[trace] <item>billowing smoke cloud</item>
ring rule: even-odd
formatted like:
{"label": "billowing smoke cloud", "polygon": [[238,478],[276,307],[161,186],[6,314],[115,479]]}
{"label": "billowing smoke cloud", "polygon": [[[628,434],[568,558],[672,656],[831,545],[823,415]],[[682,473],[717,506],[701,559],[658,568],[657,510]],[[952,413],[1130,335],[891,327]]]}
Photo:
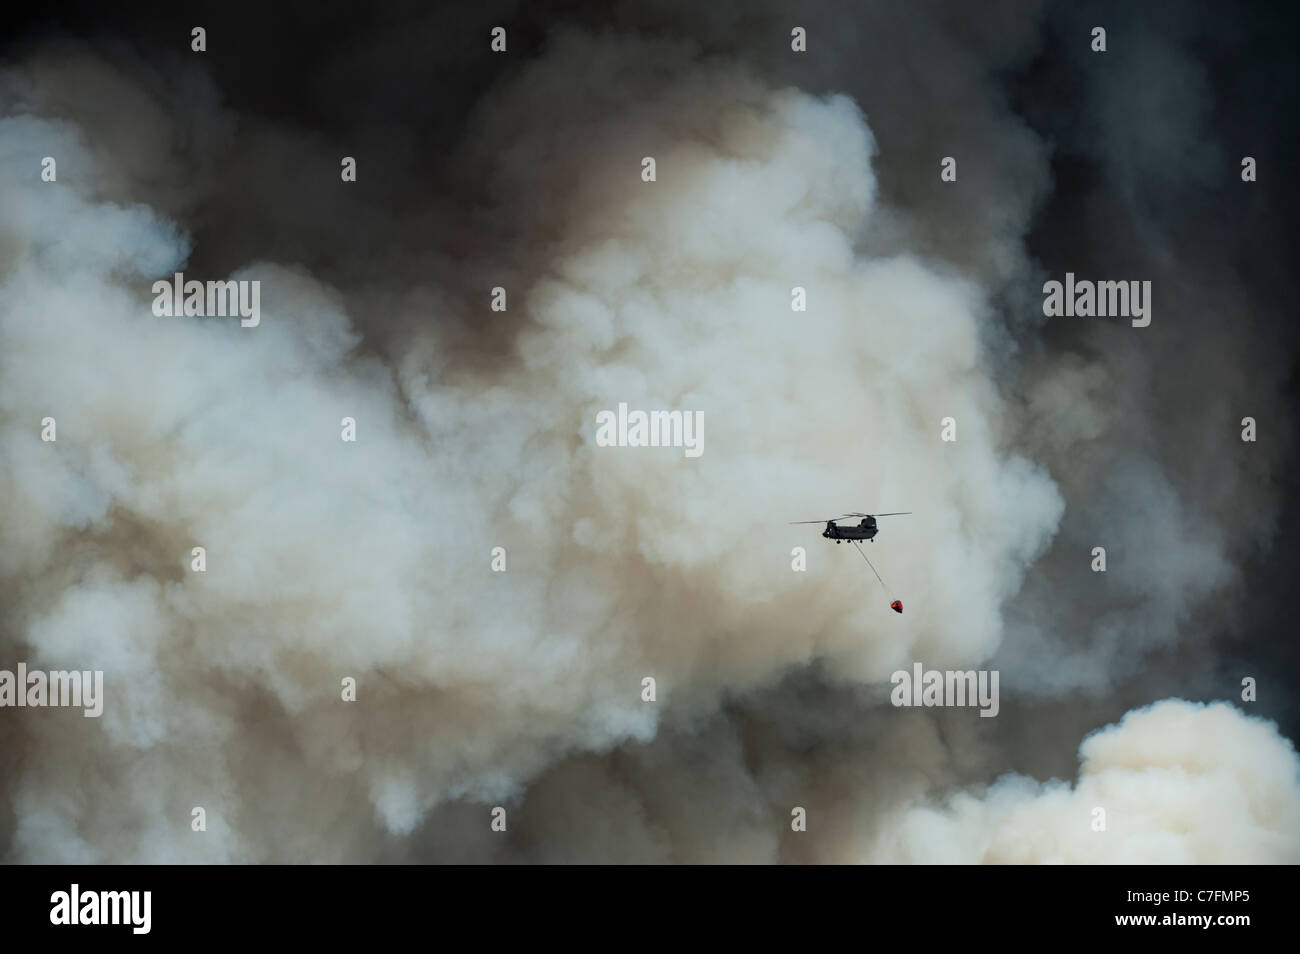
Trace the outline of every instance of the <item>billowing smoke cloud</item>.
{"label": "billowing smoke cloud", "polygon": [[[1003,667],[1003,693],[1060,702],[1080,687],[1104,695],[1143,653],[1169,643],[1269,522],[1194,532],[1187,495],[1116,407],[1113,383],[1139,362],[1120,347],[1094,355],[1021,344],[1000,308],[1035,271],[1020,240],[1045,189],[1048,149],[987,90],[987,60],[966,52],[940,81],[978,102],[960,130],[1025,165],[1000,191],[993,175],[951,215],[932,189],[890,181],[913,163],[939,181],[927,135],[890,144],[903,104],[791,87],[741,57],[661,35],[565,29],[479,100],[442,169],[445,189],[384,196],[371,208],[337,181],[337,142],[232,113],[188,66],[177,88],[148,71],[74,50],[36,57],[1,80],[0,170],[7,211],[0,228],[0,467],[0,581],[7,608],[0,663],[106,671],[106,713],[6,712],[10,856],[22,861],[459,860],[1295,860],[1298,825],[1295,756],[1271,728],[1224,708],[1163,703],[1087,740],[1073,789],[1013,779],[976,793],[1025,756],[1012,728],[987,726],[971,712],[902,713],[887,706],[889,674],[920,659],[933,668]],[[1149,575],[1094,597],[1086,552],[1059,552],[1070,506],[1098,489],[1074,469],[1086,443],[1116,435],[1102,503],[1125,515],[1112,552],[1169,547],[1153,594]],[[152,316],[150,283],[183,268],[188,278],[260,280],[262,323]],[[618,405],[703,412],[704,456],[596,446],[595,414]],[[889,587],[907,597],[902,621],[862,561],[785,521],[833,516],[848,507],[916,511],[873,546]],[[808,804],[836,821],[790,841],[789,806]],[[1281,452],[1258,471],[1218,497],[1223,506],[1264,486]],[[1024,60],[1031,35],[994,42],[994,66]],[[515,840],[488,833],[486,806],[510,805]],[[1242,814],[1236,827],[1215,822],[1213,800],[1231,789]],[[1111,811],[1111,834],[1089,841],[1093,802]],[[1195,822],[1168,837],[1171,792]],[[38,180],[41,156],[58,157],[58,184]],[[809,548],[809,572],[791,572],[791,547]],[[207,572],[190,572],[190,547],[206,547]],[[942,50],[963,50],[957,38],[921,29]],[[190,832],[191,807],[207,809],[208,832]],[[58,420],[57,443],[38,439],[44,416]],[[357,679],[358,702],[340,701],[341,678]],[[507,548],[508,571],[491,571],[491,547]],[[488,310],[496,285],[508,290],[507,312]],[[1244,787],[1243,772],[1271,760],[1276,767]],[[808,311],[791,311],[792,287],[807,289]],[[939,441],[940,420],[952,416],[959,440]],[[641,157],[656,158],[657,181],[641,181]],[[340,441],[342,418],[357,420],[357,442]],[[657,679],[658,701],[642,702],[643,677]],[[358,188],[386,166],[362,160]],[[398,145],[394,169],[416,166]]]}
{"label": "billowing smoke cloud", "polygon": [[1020,776],[1002,778],[981,797],[959,794],[942,810],[912,807],[898,817],[873,851],[872,860],[930,863],[1215,864],[1293,862],[1300,853],[1300,761],[1292,745],[1270,724],[1247,718],[1223,703],[1206,706],[1171,700],[1126,715],[1122,722],[1091,735],[1081,745],[1078,783],[1043,785]]}

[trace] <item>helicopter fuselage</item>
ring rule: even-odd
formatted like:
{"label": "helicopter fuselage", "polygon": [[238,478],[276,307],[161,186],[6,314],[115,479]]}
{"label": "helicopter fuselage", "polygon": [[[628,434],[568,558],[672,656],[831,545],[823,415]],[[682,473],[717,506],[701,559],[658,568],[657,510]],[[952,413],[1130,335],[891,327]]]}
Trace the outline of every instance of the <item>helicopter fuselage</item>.
{"label": "helicopter fuselage", "polygon": [[835,539],[837,543],[843,540],[864,540],[871,541],[878,533],[878,524],[874,518],[867,518],[855,525],[838,526],[833,522],[828,522],[822,536],[828,539]]}

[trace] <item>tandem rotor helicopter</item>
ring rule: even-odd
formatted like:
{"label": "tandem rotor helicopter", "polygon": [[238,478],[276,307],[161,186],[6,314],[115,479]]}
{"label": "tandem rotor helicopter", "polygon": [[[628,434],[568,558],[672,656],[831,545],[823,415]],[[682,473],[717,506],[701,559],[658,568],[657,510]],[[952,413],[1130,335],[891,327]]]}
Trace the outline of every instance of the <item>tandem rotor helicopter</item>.
{"label": "tandem rotor helicopter", "polygon": [[[908,515],[913,512],[892,512],[876,514],[849,513],[825,520],[801,521],[790,522],[793,525],[826,523],[821,536],[833,540],[838,544],[847,540],[855,545],[883,587],[889,590],[861,547],[859,541],[873,542],[879,531],[877,518],[885,516]],[[890,608],[899,614],[903,613],[903,603],[896,597],[890,604]],[[862,518],[860,523],[853,525],[839,525],[835,522],[853,517]]]}
{"label": "tandem rotor helicopter", "polygon": [[[812,524],[825,522],[826,527],[822,534],[823,537],[835,540],[837,544],[845,540],[855,541],[860,540],[873,541],[878,532],[877,517],[897,515],[908,515],[912,512],[894,512],[878,514],[850,513],[826,520],[802,521],[790,522],[793,524]],[[850,517],[862,517],[861,523],[855,526],[837,526],[835,521]]]}

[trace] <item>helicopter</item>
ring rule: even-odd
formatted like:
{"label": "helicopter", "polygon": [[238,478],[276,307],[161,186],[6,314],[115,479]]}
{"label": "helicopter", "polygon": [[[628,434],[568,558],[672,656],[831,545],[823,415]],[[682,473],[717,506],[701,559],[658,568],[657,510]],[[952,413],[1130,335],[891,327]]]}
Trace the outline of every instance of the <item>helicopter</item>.
{"label": "helicopter", "polygon": [[[849,513],[825,520],[803,521],[790,522],[793,524],[810,524],[826,522],[822,537],[834,540],[838,544],[846,540],[851,541],[865,540],[872,543],[879,530],[876,517],[910,514],[912,512],[892,512],[879,514]],[[863,518],[858,525],[838,526],[835,521],[852,517],[859,517]]]}
{"label": "helicopter", "polygon": [[[883,587],[888,590],[882,578],[862,549],[859,541],[873,542],[879,531],[877,517],[900,515],[907,515],[912,512],[891,512],[878,514],[850,513],[825,520],[825,528],[822,533],[823,537],[834,540],[838,544],[847,540],[858,548],[859,552]],[[860,524],[840,526],[835,521],[849,518],[858,517],[862,518]],[[895,597],[890,604],[890,609],[899,614],[903,614],[903,603]],[[824,522],[820,520],[812,521],[795,521],[790,524],[814,524]]]}

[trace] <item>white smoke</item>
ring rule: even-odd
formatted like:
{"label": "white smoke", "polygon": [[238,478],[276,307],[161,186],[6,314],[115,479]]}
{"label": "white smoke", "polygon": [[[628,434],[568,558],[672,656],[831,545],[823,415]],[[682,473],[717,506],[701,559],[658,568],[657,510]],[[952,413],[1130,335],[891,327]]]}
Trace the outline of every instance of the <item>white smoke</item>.
{"label": "white smoke", "polygon": [[1020,776],[1004,777],[981,796],[963,793],[941,808],[913,807],[901,813],[869,853],[867,860],[914,863],[1220,864],[1249,863],[1293,863],[1300,854],[1300,757],[1272,724],[1246,717],[1226,704],[1202,705],[1170,700],[1127,714],[1121,722],[1089,736],[1080,746],[1080,773],[1074,786],[1059,782],[1041,784]]}
{"label": "white smoke", "polygon": [[[671,43],[572,33],[484,104],[457,165],[492,201],[470,228],[490,237],[455,286],[445,248],[404,248],[389,283],[341,289],[299,267],[248,258],[234,274],[196,274],[184,218],[187,197],[141,177],[84,130],[75,99],[43,91],[44,76],[100,76],[103,67],[77,60],[11,77],[0,137],[0,335],[0,568],[7,612],[4,650],[36,667],[105,670],[106,711],[98,722],[35,710],[21,714],[27,752],[9,786],[15,859],[31,861],[359,860],[389,853],[435,810],[516,801],[539,776],[561,763],[568,778],[603,774],[565,761],[654,740],[667,719],[678,729],[814,660],[841,681],[874,686],[918,658],[933,668],[976,668],[1000,649],[1007,603],[1059,527],[1064,499],[1045,469],[1015,449],[1014,417],[982,350],[991,296],[977,273],[920,255],[863,253],[898,232],[902,211],[881,205],[870,125],[850,99],[771,87],[741,65]],[[595,446],[595,414],[618,404],[704,412],[705,456]],[[261,280],[262,324],[151,315],[150,282],[184,268],[189,278]],[[829,517],[848,509],[916,511],[885,528],[872,554],[908,610],[901,620],[858,556],[786,521]],[[1064,839],[1069,824],[1046,810],[1004,815],[957,803],[965,859],[1017,860],[995,823]],[[669,842],[690,843],[696,824],[683,817],[628,841],[626,857],[665,857]],[[895,855],[921,856],[928,816],[907,815]],[[736,858],[772,858],[773,837],[737,827]],[[138,127],[164,143],[164,109],[141,91]],[[922,792],[908,783],[859,809],[875,817]],[[1135,789],[1126,805],[1147,833],[1162,807]],[[1163,781],[1193,802],[1212,791],[1173,775]],[[1272,779],[1284,831],[1295,790]],[[504,320],[487,311],[494,284],[510,293]],[[40,157],[58,157],[58,183],[39,181]],[[191,807],[207,809],[207,837],[189,832]],[[207,573],[189,572],[190,547],[206,547]],[[809,572],[791,572],[792,547],[808,548]],[[58,419],[57,443],[37,439],[43,417]],[[508,572],[491,572],[491,547],[507,548]],[[807,288],[808,312],[791,312],[792,287]],[[340,701],[340,679],[357,679],[357,703]],[[357,443],[340,441],[341,418],[356,418]],[[640,700],[644,676],[657,678],[658,702]],[[656,158],[657,182],[640,181],[642,157]],[[942,418],[957,420],[957,442],[939,440]],[[553,788],[528,806],[539,826]],[[301,161],[311,152],[270,137]],[[625,792],[629,817],[645,809]]]}

